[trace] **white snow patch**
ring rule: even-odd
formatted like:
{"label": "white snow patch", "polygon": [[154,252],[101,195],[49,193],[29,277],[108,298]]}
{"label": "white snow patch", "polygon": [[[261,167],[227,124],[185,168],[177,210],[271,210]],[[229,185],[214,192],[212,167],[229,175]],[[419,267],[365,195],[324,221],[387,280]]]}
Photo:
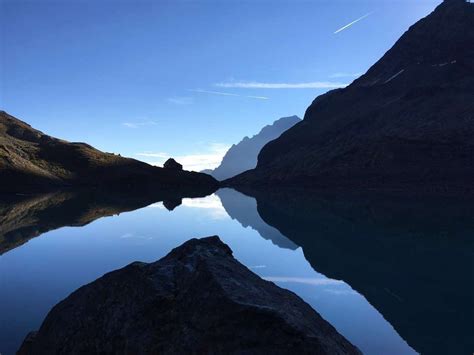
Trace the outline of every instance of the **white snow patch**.
{"label": "white snow patch", "polygon": [[401,70],[397,73],[384,82],[384,84],[385,84],[391,81],[400,75],[406,70],[404,69]]}
{"label": "white snow patch", "polygon": [[441,67],[445,66],[449,64],[454,64],[458,62],[456,60],[452,60],[454,61],[448,62],[437,64],[433,64],[432,67]]}

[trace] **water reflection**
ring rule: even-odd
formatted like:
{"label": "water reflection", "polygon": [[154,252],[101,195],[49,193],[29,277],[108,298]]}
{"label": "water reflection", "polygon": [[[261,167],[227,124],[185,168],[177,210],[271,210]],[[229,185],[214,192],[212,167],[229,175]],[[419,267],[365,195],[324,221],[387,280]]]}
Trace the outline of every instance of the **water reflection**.
{"label": "water reflection", "polygon": [[[25,243],[30,239],[52,230],[66,226],[84,226],[99,218],[119,214],[123,212],[135,210],[159,201],[167,210],[172,210],[182,203],[183,192],[174,191],[135,191],[131,193],[102,190],[69,190],[52,193],[35,195],[0,195],[0,255]],[[183,196],[205,196],[205,194],[187,192]]]}
{"label": "water reflection", "polygon": [[256,200],[233,189],[227,188],[217,190],[216,194],[220,199],[225,210],[230,217],[237,220],[245,228],[250,227],[257,231],[264,239],[271,240],[272,243],[280,247],[295,250],[298,246],[290,240],[284,236],[276,229],[264,222],[257,211],[257,207]]}
{"label": "water reflection", "polygon": [[474,261],[474,218],[472,201],[449,197],[412,197],[369,195],[337,195],[281,190],[277,192],[250,191],[257,199],[258,211],[263,220],[302,247],[306,258],[316,270],[331,278],[343,280],[360,293],[394,326],[397,331],[414,349],[423,354],[469,354],[474,348],[472,326],[474,319]]}
{"label": "water reflection", "polygon": [[[229,189],[221,189],[216,194],[201,198],[184,198],[171,194],[110,194],[94,191],[70,192],[31,197],[18,197],[0,202],[0,269],[0,316],[0,354],[13,354],[28,331],[37,328],[51,307],[74,290],[107,272],[137,260],[148,262],[156,260],[191,237],[218,234],[234,251],[236,257],[259,275],[297,293],[352,342],[368,354],[409,354],[414,352],[405,340],[416,350],[423,353],[461,353],[471,345],[467,330],[472,318],[472,244],[470,236],[474,224],[467,205],[452,201],[441,211],[435,207],[439,201],[430,202],[325,196],[287,192],[274,193],[252,192],[256,199]],[[43,233],[43,237],[24,242]],[[64,226],[76,226],[81,228],[59,228]]]}

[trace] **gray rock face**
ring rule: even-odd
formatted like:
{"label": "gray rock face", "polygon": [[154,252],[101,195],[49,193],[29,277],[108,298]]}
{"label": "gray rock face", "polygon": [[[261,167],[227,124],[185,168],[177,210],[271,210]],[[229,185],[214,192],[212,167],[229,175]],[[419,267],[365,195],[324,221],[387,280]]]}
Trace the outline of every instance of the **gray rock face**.
{"label": "gray rock face", "polygon": [[284,132],[302,120],[298,116],[282,117],[273,123],[273,124],[265,126],[259,133],[250,138],[246,137],[237,144],[232,146],[225,155],[219,167],[211,171],[202,171],[208,174],[219,180],[227,179],[248,170],[256,167],[258,156],[262,148],[269,142],[279,137]]}
{"label": "gray rock face", "polygon": [[201,239],[193,239],[173,250],[161,260],[150,264],[135,262],[122,269],[107,274],[89,285],[83,286],[53,308],[37,333],[31,333],[21,347],[18,354],[157,354],[220,354],[359,354],[360,352],[296,295],[260,278],[233,258],[231,249],[215,236]]}

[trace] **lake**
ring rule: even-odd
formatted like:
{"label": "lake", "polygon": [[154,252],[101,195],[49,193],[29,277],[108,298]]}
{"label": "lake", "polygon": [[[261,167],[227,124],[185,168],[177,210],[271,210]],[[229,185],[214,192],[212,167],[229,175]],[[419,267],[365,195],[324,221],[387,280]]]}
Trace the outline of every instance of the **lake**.
{"label": "lake", "polygon": [[473,246],[474,219],[472,205],[468,200],[366,196],[339,196],[293,191],[243,193],[230,189],[222,189],[207,197],[154,201],[149,197],[142,199],[79,193],[61,193],[5,200],[0,205],[0,354],[6,355],[15,353],[27,333],[38,328],[50,309],[77,288],[96,279],[106,273],[135,261],[153,262],[190,238],[217,235],[232,248],[237,259],[260,276],[296,293],[314,308],[343,335],[366,354],[470,354],[474,348],[471,327],[473,323],[473,283],[474,279]]}

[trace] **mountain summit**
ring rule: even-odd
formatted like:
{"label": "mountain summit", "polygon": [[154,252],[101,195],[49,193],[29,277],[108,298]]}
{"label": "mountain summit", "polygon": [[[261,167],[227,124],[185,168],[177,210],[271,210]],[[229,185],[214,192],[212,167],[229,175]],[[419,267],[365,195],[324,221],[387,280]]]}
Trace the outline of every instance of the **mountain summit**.
{"label": "mountain summit", "polygon": [[250,138],[246,137],[237,144],[232,146],[225,155],[219,167],[218,167],[212,171],[206,171],[218,180],[222,180],[230,178],[247,170],[255,168],[257,164],[257,158],[259,153],[263,146],[272,140],[279,137],[284,132],[302,120],[298,116],[282,117],[273,123],[273,124],[265,126],[259,133]]}
{"label": "mountain summit", "polygon": [[264,147],[260,153],[256,169],[230,180],[229,184],[273,184],[306,185],[319,187],[418,188],[438,189],[453,188],[468,189],[474,177],[474,4],[461,0],[446,0],[432,13],[412,26],[381,59],[362,76],[346,88],[334,90],[316,98],[306,112],[304,120]]}

